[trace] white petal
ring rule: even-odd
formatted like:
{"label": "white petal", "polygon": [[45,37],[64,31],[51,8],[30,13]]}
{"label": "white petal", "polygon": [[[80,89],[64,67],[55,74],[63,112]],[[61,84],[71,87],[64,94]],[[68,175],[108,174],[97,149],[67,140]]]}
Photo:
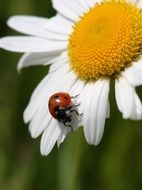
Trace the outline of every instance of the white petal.
{"label": "white petal", "polygon": [[133,4],[137,3],[138,0],[129,0],[129,2],[133,3]]}
{"label": "white petal", "polygon": [[92,135],[92,140],[94,141],[96,145],[100,143],[104,130],[105,123],[105,119],[110,115],[110,107],[108,98],[109,90],[109,81],[105,81],[107,80],[104,81],[100,81],[102,86],[101,88],[100,86],[100,91],[98,91],[98,95],[99,93],[101,94],[97,96],[97,95],[93,98],[97,97],[98,99],[98,103],[97,101],[95,102],[96,106],[96,110],[92,105],[92,110],[95,110],[96,111],[94,121],[95,121],[95,125],[94,125],[96,128],[96,134],[95,136],[95,132],[93,136]]}
{"label": "white petal", "polygon": [[33,16],[24,16],[18,15],[20,16],[14,16],[10,17],[10,18],[7,22],[8,26],[12,28],[13,29],[26,34],[39,36],[43,37],[47,37],[46,31],[43,27],[48,21],[48,19],[44,18],[37,17]]}
{"label": "white petal", "polygon": [[[40,100],[40,97],[42,94],[46,89],[46,87],[52,76],[49,74],[47,76],[43,78],[43,79],[38,85],[34,91],[31,97],[31,102],[34,101],[35,101],[36,104],[38,100],[38,96]],[[28,121],[26,122],[25,120],[26,124]]]}
{"label": "white petal", "polygon": [[[59,33],[58,30],[56,33],[54,30],[54,32],[46,29],[46,32],[47,34],[45,39],[50,40],[64,41],[67,41],[68,40],[68,36],[64,34]],[[44,26],[43,25],[43,27],[44,27]]]}
{"label": "white petal", "polygon": [[133,112],[131,114],[131,119],[136,120],[141,120],[142,118],[142,103],[137,94],[135,92],[134,97],[134,101]]}
{"label": "white petal", "polygon": [[[65,78],[67,77],[65,76],[69,73],[70,69],[69,71],[69,67],[68,65],[63,63],[62,66],[63,67],[61,67],[56,71],[54,73],[50,73],[49,71],[49,73],[45,78],[45,82],[43,78],[43,84],[40,85],[39,83],[39,89],[38,86],[32,95],[31,100],[32,100],[36,101],[38,96],[40,96],[40,93],[42,96],[43,92],[42,94],[41,89],[46,92],[47,88],[47,85],[50,84],[50,87],[51,88],[56,88],[57,84],[57,83],[61,83],[61,85],[63,80],[60,79]],[[53,65],[51,67],[55,65],[53,63]],[[65,81],[64,81],[65,83],[67,82]],[[48,91],[50,90],[49,88]],[[49,83],[53,83],[51,84]]]}
{"label": "white petal", "polygon": [[[78,3],[78,6],[81,5],[82,7],[84,7],[84,12],[86,12],[87,10],[89,10],[90,6],[88,5],[88,2],[87,2],[88,0],[76,0],[77,3]],[[90,0],[89,1],[90,1]]]}
{"label": "white petal", "polygon": [[[32,96],[28,105],[24,112],[23,117],[24,115],[24,122],[27,123],[31,121],[35,116],[41,106],[44,105],[46,94],[45,91],[46,93],[46,87],[51,78],[50,75],[46,75],[48,76],[42,81],[41,82],[37,87],[32,95]],[[45,105],[48,105],[48,101],[47,104]]]}
{"label": "white petal", "polygon": [[35,36],[42,37],[50,39],[65,40],[67,39],[66,36],[62,35],[58,35],[50,32],[46,30],[45,31],[44,25],[50,21],[50,19],[43,18],[32,16],[14,16],[10,18],[7,23],[9,27],[10,27],[15,30],[22,33]]}
{"label": "white petal", "polygon": [[79,112],[82,113],[83,113],[83,119],[84,117],[85,104],[88,105],[87,103],[89,99],[88,98],[89,94],[90,96],[90,92],[92,89],[93,85],[89,83],[85,83],[87,84],[84,84],[84,87],[79,97],[79,102],[81,102],[81,106],[79,108]]}
{"label": "white petal", "polygon": [[50,64],[52,60],[58,57],[59,57],[59,56],[61,52],[59,51],[55,52],[57,51],[49,53],[48,52],[42,53],[27,53],[22,56],[17,66],[18,71],[20,71],[22,68],[30,66],[41,65],[45,65],[46,62],[46,65]]}
{"label": "white petal", "polygon": [[[85,88],[84,88],[82,93],[81,94],[81,100],[82,104],[81,105],[83,116],[83,124],[85,137],[87,141],[89,144],[93,144],[91,137],[92,135],[92,130],[90,125],[89,127],[89,120],[93,121],[91,120],[93,120],[91,111],[90,108],[91,110],[92,99],[91,99],[93,95],[93,84],[86,84]],[[94,129],[96,129],[95,126]]]}
{"label": "white petal", "polygon": [[65,50],[67,45],[66,42],[60,41],[51,41],[36,37],[29,37],[22,36],[18,37],[5,37],[0,39],[0,47],[7,50],[17,52],[23,52],[21,53],[30,52],[36,53],[45,52],[50,52],[54,51]]}
{"label": "white petal", "polygon": [[128,0],[131,2],[134,4],[135,4],[140,8],[142,8],[142,1],[140,0]]}
{"label": "white petal", "polygon": [[79,79],[78,79],[71,89],[70,89],[69,93],[73,96],[77,96],[78,94],[78,98],[79,97],[82,90],[85,84],[84,82]]}
{"label": "white petal", "polygon": [[64,53],[62,53],[61,56],[58,57],[52,60],[52,64],[49,70],[49,73],[54,72],[60,68],[65,64],[69,64],[67,54],[66,56],[66,52]]}
{"label": "white petal", "polygon": [[139,8],[142,8],[142,1],[140,0],[136,0],[136,3]]}
{"label": "white petal", "polygon": [[[60,72],[64,75],[69,72],[69,68],[67,63],[65,58],[65,60],[62,58],[65,57],[61,55],[57,61],[59,61],[59,60],[62,62],[58,62],[58,66],[56,62],[52,64],[50,68],[49,73],[40,83],[36,88],[33,93],[31,99],[32,100],[36,98],[39,94],[41,92],[42,95],[42,92],[40,91],[45,90],[43,88],[47,89],[46,88],[46,84],[47,85],[52,76],[52,74],[51,72],[55,71],[53,72],[57,71],[58,72],[54,74],[56,75],[52,77],[54,77],[58,76],[60,73]],[[61,60],[60,59],[61,57]],[[55,79],[56,81],[56,78]]]}
{"label": "white petal", "polygon": [[[82,121],[84,129],[84,133],[86,140],[89,144],[93,144],[91,137],[91,132],[92,134],[91,128],[92,127],[88,125],[88,121],[91,120],[92,120],[92,115],[90,111],[91,102],[91,98],[93,97],[90,97],[94,94],[92,94],[93,88],[93,84],[86,84],[81,94],[80,99],[81,97],[80,103],[81,101],[81,107],[80,105],[81,109],[80,109],[81,111],[79,112],[83,113],[83,118],[82,116],[83,121]],[[95,130],[95,127],[94,128]]]}
{"label": "white petal", "polygon": [[135,91],[135,88],[128,83],[125,79],[121,77],[121,78],[118,79],[120,80],[116,80],[115,83],[116,103],[117,101],[118,108],[123,115],[123,118],[128,119],[134,119],[136,120],[141,119],[141,114],[142,112],[141,107],[141,103]]}
{"label": "white petal", "polygon": [[71,87],[74,85],[77,80],[77,76],[75,75],[73,71],[71,71],[68,75],[68,81],[67,79],[68,83],[67,81],[62,88],[63,92],[67,92],[70,91]]}
{"label": "white petal", "polygon": [[131,114],[133,107],[133,88],[127,83],[125,79],[121,78],[118,78],[120,79],[115,81],[115,85],[116,101],[119,109],[123,114],[123,118],[129,118],[129,117]]}
{"label": "white petal", "polygon": [[105,120],[108,115],[108,101],[109,85],[109,81],[105,80],[100,80],[95,83],[96,84],[90,83],[92,84],[86,84],[82,94],[81,93],[81,98],[83,102],[82,104],[83,114],[83,119],[84,131],[86,139],[89,144],[93,144],[96,145],[100,142],[104,129]]}
{"label": "white petal", "polygon": [[100,2],[102,0],[84,0],[86,3],[86,5],[87,3],[89,7],[93,7],[95,4]]}
{"label": "white petal", "polygon": [[61,129],[58,127],[56,119],[55,121],[53,118],[50,124],[44,132],[42,136],[41,141],[40,148],[41,154],[46,156],[47,155],[51,152],[52,149],[59,137],[61,133]]}
{"label": "white petal", "polygon": [[124,72],[122,72],[122,75],[131,85],[136,86],[142,85],[142,59],[141,59],[136,62],[132,64],[134,65],[130,66],[132,67],[126,68]]}
{"label": "white petal", "polygon": [[48,114],[48,104],[45,105],[47,106],[43,106],[39,107],[39,110],[37,110],[36,114],[35,114],[33,119],[31,121],[29,126],[29,130],[31,134],[32,138],[37,138],[48,126],[49,125],[52,118],[50,114]]}
{"label": "white petal", "polygon": [[[79,105],[80,103],[80,106],[76,107],[76,111],[80,114],[82,114],[80,107],[81,107],[82,102],[80,102],[80,96],[85,84],[84,82],[79,79],[78,79],[72,87],[69,92],[70,95],[74,97],[77,96],[77,97],[73,99],[73,104],[75,105]],[[74,131],[76,131],[82,124],[82,116],[79,116],[75,113],[74,112],[72,119],[73,132]]]}
{"label": "white petal", "polygon": [[83,5],[82,7],[77,5],[76,1],[68,0],[52,0],[53,4],[53,6],[57,11],[58,12],[62,15],[69,19],[73,21],[76,21],[83,12]]}
{"label": "white petal", "polygon": [[[57,14],[57,15],[53,17],[46,23],[44,27],[46,28],[44,29],[47,29],[52,32],[58,33],[66,35],[69,35],[71,33],[72,29],[73,22],[72,22],[61,15],[59,14]],[[60,27],[57,27],[58,26]]]}
{"label": "white petal", "polygon": [[[63,126],[61,126],[62,128],[60,135],[57,141],[57,145],[59,149],[61,142],[62,144],[65,139],[67,135],[70,131],[70,128]],[[58,125],[60,125],[59,123]]]}

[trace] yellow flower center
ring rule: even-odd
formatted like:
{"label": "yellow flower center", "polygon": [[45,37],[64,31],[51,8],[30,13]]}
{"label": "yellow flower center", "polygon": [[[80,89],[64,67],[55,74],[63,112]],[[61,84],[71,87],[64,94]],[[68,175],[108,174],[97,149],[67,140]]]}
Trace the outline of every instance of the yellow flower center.
{"label": "yellow flower center", "polygon": [[128,66],[130,66],[134,60],[136,60],[141,53],[142,55],[142,13],[140,9],[133,4],[129,3],[124,0],[108,0],[97,4],[81,17],[79,21],[75,23],[73,32],[70,36],[68,46],[68,53],[70,61],[71,67],[80,78],[84,80],[96,80],[103,77],[113,77],[118,74]]}

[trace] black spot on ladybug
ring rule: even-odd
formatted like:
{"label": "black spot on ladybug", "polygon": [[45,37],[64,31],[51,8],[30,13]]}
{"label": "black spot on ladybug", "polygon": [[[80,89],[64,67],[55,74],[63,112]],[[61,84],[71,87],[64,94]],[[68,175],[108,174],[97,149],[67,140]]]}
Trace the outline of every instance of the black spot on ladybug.
{"label": "black spot on ladybug", "polygon": [[69,98],[64,96],[64,97],[67,101]]}
{"label": "black spot on ladybug", "polygon": [[55,98],[53,99],[58,99],[60,97],[57,95],[53,97]]}

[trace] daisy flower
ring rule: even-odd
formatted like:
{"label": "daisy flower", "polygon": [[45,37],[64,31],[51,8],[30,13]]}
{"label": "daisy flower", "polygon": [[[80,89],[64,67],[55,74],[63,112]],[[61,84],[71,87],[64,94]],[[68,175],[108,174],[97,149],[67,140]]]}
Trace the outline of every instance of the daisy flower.
{"label": "daisy flower", "polygon": [[51,116],[48,109],[48,101],[51,95],[57,92],[66,92],[73,96],[79,95],[75,101],[82,104],[78,108],[78,112],[84,114],[80,117],[73,115],[72,120],[73,131],[77,130],[79,126],[83,126],[86,141],[90,144],[97,145],[100,141],[102,137],[106,118],[110,115],[109,95],[110,81],[115,80],[115,94],[117,105],[124,119],[131,119],[138,120],[142,119],[142,105],[134,87],[142,85],[142,1],[140,0],[52,0],[53,6],[57,12],[57,15],[49,19],[30,16],[13,16],[8,21],[8,26],[28,36],[5,37],[0,39],[0,47],[9,51],[25,53],[18,64],[18,70],[24,67],[35,65],[51,65],[47,76],[43,79],[35,90],[24,113],[24,119],[25,123],[29,123],[29,130],[33,138],[37,138],[42,133],[40,149],[42,155],[48,155],[57,141],[58,147],[63,141],[68,133],[72,129],[63,125]]}

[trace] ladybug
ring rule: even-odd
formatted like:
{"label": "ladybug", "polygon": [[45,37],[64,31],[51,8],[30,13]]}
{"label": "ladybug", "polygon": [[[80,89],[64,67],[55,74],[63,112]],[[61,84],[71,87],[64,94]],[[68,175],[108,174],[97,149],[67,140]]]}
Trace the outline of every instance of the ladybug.
{"label": "ladybug", "polygon": [[76,97],[72,97],[67,93],[63,92],[60,92],[53,94],[50,98],[48,103],[49,111],[52,116],[53,117],[59,121],[60,122],[64,124],[64,126],[69,127],[71,127],[72,132],[73,130],[72,125],[66,124],[71,122],[71,113],[74,112],[78,115],[82,115],[83,114],[79,114],[75,109],[75,107],[79,106],[81,104],[75,105],[72,104],[72,99],[76,98],[78,95],[74,96]]}

